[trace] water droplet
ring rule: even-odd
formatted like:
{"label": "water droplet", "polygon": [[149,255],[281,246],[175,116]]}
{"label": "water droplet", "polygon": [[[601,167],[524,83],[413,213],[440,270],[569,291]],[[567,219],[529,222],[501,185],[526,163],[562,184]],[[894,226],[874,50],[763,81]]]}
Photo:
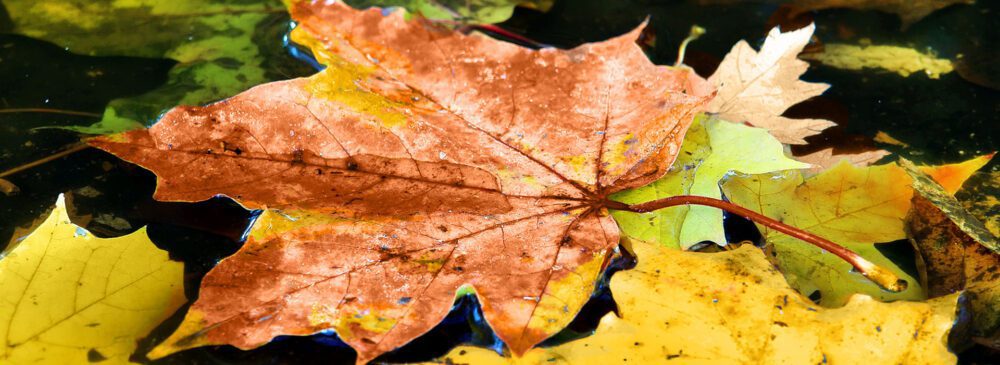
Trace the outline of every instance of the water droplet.
{"label": "water droplet", "polygon": [[441,151],[440,151],[438,156],[439,158],[439,159],[443,160],[447,159],[447,154],[445,152]]}

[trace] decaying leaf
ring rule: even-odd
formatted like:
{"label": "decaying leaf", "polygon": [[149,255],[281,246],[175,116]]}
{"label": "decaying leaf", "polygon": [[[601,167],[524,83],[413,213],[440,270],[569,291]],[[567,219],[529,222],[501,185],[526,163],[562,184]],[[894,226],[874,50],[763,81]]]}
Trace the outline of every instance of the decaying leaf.
{"label": "decaying leaf", "polygon": [[[859,168],[842,161],[830,170],[806,179],[798,172],[791,172],[778,176],[767,175],[737,176],[729,179],[722,185],[724,194],[734,203],[841,244],[877,264],[891,270],[910,284],[906,290],[896,293],[885,291],[851,270],[850,265],[829,253],[775,231],[759,226],[764,237],[773,248],[777,262],[793,287],[807,294],[818,292],[821,304],[827,306],[843,305],[851,294],[858,293],[867,294],[882,300],[921,299],[925,297],[925,291],[914,277],[906,273],[895,263],[887,258],[877,249],[875,244],[905,239],[904,219],[910,208],[910,201],[913,194],[912,181],[905,171],[895,164],[882,165]],[[965,181],[973,171],[960,178]],[[947,165],[939,169],[949,169],[951,165]]]}
{"label": "decaying leaf", "polygon": [[708,80],[718,88],[718,93],[706,110],[717,114],[723,119],[735,122],[747,122],[757,127],[768,129],[780,142],[792,144],[806,144],[804,139],[836,124],[830,121],[815,119],[793,119],[780,116],[791,106],[823,93],[830,85],[819,83],[807,83],[798,78],[809,68],[807,63],[796,58],[811,38],[815,25],[782,34],[777,27],[770,31],[760,51],[756,51],[745,41],[739,41],[725,57],[714,74]]}
{"label": "decaying leaf", "polygon": [[143,229],[126,236],[102,240],[70,222],[63,197],[60,196],[52,213],[34,232],[13,242],[0,257],[0,318],[0,364],[84,364],[88,363],[125,364],[136,347],[136,341],[145,336],[184,303],[183,280],[183,264],[169,260],[167,252],[155,248]]}
{"label": "decaying leaf", "polygon": [[[670,173],[650,185],[616,194],[614,199],[630,204],[645,202],[677,195],[700,195],[718,199],[722,197],[718,182],[732,172],[759,174],[783,170],[807,168],[806,164],[787,158],[783,151],[783,146],[763,129],[753,128],[708,117],[699,117],[686,136],[677,160],[671,168]],[[685,249],[704,241],[709,241],[722,245],[726,244],[723,226],[723,213],[718,209],[700,206],[678,206],[647,213],[637,213],[618,211],[612,213],[626,236],[656,242],[677,242]]]}
{"label": "decaying leaf", "polygon": [[[976,0],[790,0],[750,0],[754,2],[781,4],[792,4],[796,7],[790,15],[793,17],[804,11],[810,11],[839,8],[848,8],[860,10],[873,10],[898,15],[902,22],[902,28],[905,29],[933,12],[955,4],[972,4]],[[704,4],[713,4],[743,2],[747,0],[698,0]]]}
{"label": "decaying leaf", "polygon": [[796,160],[811,164],[813,167],[809,170],[817,173],[830,168],[845,160],[856,166],[868,166],[891,154],[890,152],[883,150],[875,150],[849,154],[833,154],[833,148],[828,148],[816,152],[801,156],[797,156]]}
{"label": "decaying leaf", "polygon": [[266,46],[281,49],[280,37],[258,37],[273,40],[273,44],[261,44],[254,34],[275,26],[284,27],[274,17],[286,11],[279,0],[141,0],[123,1],[101,0],[8,0],[3,2],[15,26],[15,32],[52,42],[73,52],[91,55],[170,58],[179,62],[171,71],[166,85],[140,96],[113,100],[108,106],[101,121],[91,126],[70,128],[84,133],[103,134],[138,128],[152,121],[164,110],[179,104],[203,104],[234,95],[254,85],[273,80],[276,75],[268,75],[263,67]]}
{"label": "decaying leaf", "polygon": [[[942,173],[940,168],[925,167],[919,168],[906,159],[900,159],[900,165],[913,180],[913,189],[928,200],[953,221],[952,223],[977,242],[1000,255],[1000,244],[993,235],[984,225],[969,214],[953,195],[961,186],[981,165],[974,169],[962,172],[962,167],[969,167],[970,162],[980,162],[987,163],[992,155],[987,155],[985,161],[980,157],[961,164],[956,164],[948,167],[957,167],[949,174]],[[956,182],[957,186],[952,190],[937,182],[934,175],[942,176],[942,182]],[[931,171],[926,173],[921,170]]]}
{"label": "decaying leaf", "polygon": [[963,290],[968,291],[972,313],[973,336],[1000,339],[1000,308],[995,304],[1000,303],[1000,255],[995,252],[998,246],[997,238],[972,216],[941,186],[906,160],[901,160],[901,165],[914,180],[914,189],[920,193],[913,196],[913,208],[907,217],[906,226],[911,239],[921,256],[926,277],[922,278],[931,297],[946,295]]}
{"label": "decaying leaf", "polygon": [[966,187],[957,193],[956,196],[962,203],[965,208],[979,220],[984,223],[987,229],[995,236],[1000,236],[1000,171],[991,171],[989,172],[979,172],[970,179],[972,182]]}
{"label": "decaying leaf", "polygon": [[447,364],[656,364],[665,362],[719,364],[937,364],[954,363],[957,359],[944,344],[955,317],[957,293],[924,303],[906,302],[881,303],[868,296],[854,295],[843,308],[829,309],[818,307],[789,287],[780,273],[774,270],[761,251],[749,246],[714,254],[678,251],[636,241],[632,246],[639,260],[636,269],[619,272],[612,277],[611,286],[621,317],[611,313],[602,319],[594,335],[554,347],[533,349],[520,358],[504,358],[487,349],[465,346],[454,349],[439,362]]}
{"label": "decaying leaf", "polygon": [[937,79],[942,75],[952,72],[954,68],[951,61],[947,59],[940,59],[932,54],[923,53],[911,48],[906,47],[883,45],[856,45],[831,43],[825,44],[822,52],[801,54],[802,59],[817,61],[824,65],[840,69],[855,70],[861,70],[865,68],[881,69],[899,74],[900,76],[907,77],[913,73],[922,72],[932,79]]}
{"label": "decaying leaf", "polygon": [[253,209],[271,209],[256,222],[245,247],[210,271],[181,328],[149,355],[156,358],[187,348],[216,343],[253,349],[280,335],[303,335],[333,329],[358,352],[358,362],[366,362],[421,335],[446,316],[460,287],[471,286],[480,300],[486,320],[513,352],[522,353],[567,325],[591,293],[595,280],[620,234],[604,206],[610,194],[650,183],[664,174],[678,153],[685,130],[710,96],[690,94],[706,82],[687,70],[652,65],[634,42],[640,31],[570,50],[531,50],[478,35],[463,35],[420,20],[406,22],[401,12],[356,11],[342,4],[303,1],[290,5],[299,24],[291,38],[309,47],[327,68],[315,76],[261,85],[228,100],[204,107],[179,107],[167,113],[153,128],[95,140],[92,144],[154,171],[159,178],[155,199],[196,202],[222,193]]}
{"label": "decaying leaf", "polygon": [[554,0],[346,0],[346,3],[356,8],[379,7],[402,7],[411,12],[420,14],[428,19],[439,20],[452,20],[467,23],[500,23],[510,18],[516,6],[524,6],[546,11],[552,6]]}

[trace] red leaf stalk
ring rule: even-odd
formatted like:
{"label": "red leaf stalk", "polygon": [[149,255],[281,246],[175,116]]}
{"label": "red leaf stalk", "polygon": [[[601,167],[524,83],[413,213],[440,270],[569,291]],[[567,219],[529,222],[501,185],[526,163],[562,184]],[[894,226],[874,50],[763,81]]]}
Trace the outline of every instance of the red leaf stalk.
{"label": "red leaf stalk", "polygon": [[669,207],[683,205],[700,205],[714,207],[740,216],[823,249],[839,257],[850,264],[864,276],[884,289],[895,292],[906,290],[907,282],[885,268],[880,267],[848,249],[822,237],[783,223],[746,208],[722,200],[700,196],[680,195],[632,205],[610,201],[607,205],[608,209],[613,209],[641,213],[649,212]]}

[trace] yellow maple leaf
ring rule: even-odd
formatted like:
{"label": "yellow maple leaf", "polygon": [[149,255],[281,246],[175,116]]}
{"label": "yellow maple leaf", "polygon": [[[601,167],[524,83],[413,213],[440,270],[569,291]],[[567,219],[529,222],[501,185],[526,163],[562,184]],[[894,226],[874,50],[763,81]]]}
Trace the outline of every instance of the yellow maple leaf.
{"label": "yellow maple leaf", "polygon": [[549,348],[535,348],[520,358],[506,358],[486,349],[462,345],[440,359],[440,363],[497,364],[600,364],[623,363],[652,364],[671,360],[678,363],[731,364],[759,363],[816,364],[931,364],[954,363],[957,358],[946,348],[946,338],[954,320],[958,293],[924,303],[910,302],[881,303],[865,295],[854,295],[845,308],[829,309],[816,306],[791,288],[758,249],[749,246],[714,254],[678,251],[635,240],[630,246],[638,258],[637,268],[617,273],[611,280],[611,290],[619,305],[620,317],[612,313],[605,316],[592,336]]}
{"label": "yellow maple leaf", "polygon": [[169,260],[167,252],[158,249],[149,239],[144,228],[126,236],[108,239],[99,238],[70,222],[66,210],[64,198],[60,196],[52,213],[34,232],[15,242],[0,256],[0,341],[0,364],[82,364],[99,361],[103,364],[125,364],[136,347],[136,341],[146,335],[185,302],[183,287],[183,264]]}

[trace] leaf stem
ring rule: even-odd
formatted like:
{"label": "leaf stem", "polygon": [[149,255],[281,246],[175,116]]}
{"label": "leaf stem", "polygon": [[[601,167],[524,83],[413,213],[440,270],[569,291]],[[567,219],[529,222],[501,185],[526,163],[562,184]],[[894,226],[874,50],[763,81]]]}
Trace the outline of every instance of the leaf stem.
{"label": "leaf stem", "polygon": [[533,47],[534,48],[544,48],[551,47],[521,35],[492,24],[479,24],[477,25],[468,26],[470,29],[490,32],[506,38],[520,42]]}
{"label": "leaf stem", "polygon": [[706,29],[697,25],[692,25],[688,35],[682,42],[679,47],[678,56],[675,62],[674,66],[677,67],[681,66],[685,57],[686,52],[686,48],[690,42],[698,39],[702,35],[706,32]]}
{"label": "leaf stem", "polygon": [[98,118],[102,116],[101,114],[87,112],[68,110],[45,108],[11,108],[9,109],[0,109],[0,113],[44,113],[59,114],[80,116],[93,117]]}
{"label": "leaf stem", "polygon": [[852,251],[822,237],[783,223],[746,208],[722,200],[700,196],[680,195],[632,205],[611,201],[605,203],[609,209],[613,209],[641,213],[649,212],[669,207],[683,205],[700,205],[714,207],[735,214],[823,249],[839,257],[850,264],[861,274],[884,289],[894,292],[899,292],[906,289],[908,283],[890,271],[871,262]]}

